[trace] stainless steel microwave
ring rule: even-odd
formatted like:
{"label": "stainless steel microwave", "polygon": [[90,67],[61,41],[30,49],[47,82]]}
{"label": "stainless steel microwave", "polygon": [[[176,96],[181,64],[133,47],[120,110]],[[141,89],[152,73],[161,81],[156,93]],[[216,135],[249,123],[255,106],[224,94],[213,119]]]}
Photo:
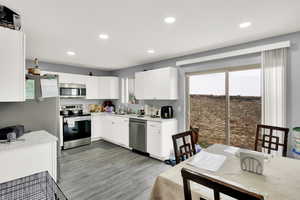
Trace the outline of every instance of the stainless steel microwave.
{"label": "stainless steel microwave", "polygon": [[60,97],[63,98],[85,98],[86,96],[86,85],[82,84],[65,83],[61,83],[60,86]]}

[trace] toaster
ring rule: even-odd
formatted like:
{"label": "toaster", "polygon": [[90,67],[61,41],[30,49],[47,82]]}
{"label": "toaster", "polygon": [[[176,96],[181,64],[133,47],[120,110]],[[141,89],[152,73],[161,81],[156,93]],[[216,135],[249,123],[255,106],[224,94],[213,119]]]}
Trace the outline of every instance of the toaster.
{"label": "toaster", "polygon": [[174,118],[173,117],[174,113],[173,111],[173,107],[171,106],[162,106],[161,109],[161,118],[166,119]]}
{"label": "toaster", "polygon": [[16,126],[11,126],[3,128],[0,129],[0,140],[6,140],[8,139],[7,136],[8,133],[15,132],[16,134],[16,138],[18,138],[23,135],[24,135],[24,126],[22,125],[14,125]]}

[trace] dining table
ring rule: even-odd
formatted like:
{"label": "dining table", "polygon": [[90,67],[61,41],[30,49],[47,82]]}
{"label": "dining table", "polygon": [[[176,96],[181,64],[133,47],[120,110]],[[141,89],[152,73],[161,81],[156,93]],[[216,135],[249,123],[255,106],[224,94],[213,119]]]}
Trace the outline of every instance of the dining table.
{"label": "dining table", "polygon": [[[196,172],[208,175],[253,192],[263,195],[265,200],[300,200],[300,160],[285,157],[273,156],[268,160],[264,162],[264,167],[263,174],[261,175],[241,170],[240,159],[237,154],[227,150],[232,147],[220,144],[215,144],[201,151],[225,156],[226,158],[221,167],[216,171],[204,169],[190,165],[189,163],[197,154],[162,173],[156,179],[151,193],[150,200],[184,200],[183,182],[181,174],[181,168],[186,168]],[[207,200],[213,200],[213,190],[195,183],[191,182],[192,199],[198,199],[203,198]],[[221,194],[221,200],[233,199],[229,197]]]}

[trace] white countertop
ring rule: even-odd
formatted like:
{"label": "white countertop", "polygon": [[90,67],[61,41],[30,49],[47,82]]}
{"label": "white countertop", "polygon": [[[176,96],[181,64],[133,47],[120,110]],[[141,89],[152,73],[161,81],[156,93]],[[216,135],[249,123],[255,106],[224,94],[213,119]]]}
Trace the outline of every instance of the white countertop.
{"label": "white countertop", "polygon": [[102,112],[94,112],[96,113],[91,113],[92,117],[94,114],[94,116],[101,115],[114,116],[118,117],[131,118],[139,119],[149,121],[155,121],[159,122],[172,121],[176,120],[176,118],[168,119],[157,118],[153,118],[149,116],[141,117],[136,116],[138,115],[132,114],[128,114],[122,115],[110,113]]}
{"label": "white countertop", "polygon": [[23,141],[17,141],[10,143],[0,143],[0,152],[12,150],[16,150],[17,149],[31,147],[35,145],[45,144],[48,143],[55,142],[58,140],[57,137],[54,136],[47,132],[47,131],[42,130],[40,131],[36,131],[27,133],[17,139],[21,140],[25,140]]}

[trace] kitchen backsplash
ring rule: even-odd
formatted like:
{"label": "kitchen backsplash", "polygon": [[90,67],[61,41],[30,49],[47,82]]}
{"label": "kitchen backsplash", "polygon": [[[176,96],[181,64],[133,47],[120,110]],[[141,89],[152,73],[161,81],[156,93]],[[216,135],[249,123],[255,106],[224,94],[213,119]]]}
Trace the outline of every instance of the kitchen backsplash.
{"label": "kitchen backsplash", "polygon": [[94,100],[78,99],[60,99],[60,105],[78,104],[83,104],[84,110],[84,112],[88,112],[89,111],[88,106],[91,104],[102,104],[103,102],[103,100]]}
{"label": "kitchen backsplash", "polygon": [[163,106],[172,106],[174,110],[174,117],[176,117],[177,105],[177,101],[171,100],[140,100],[139,99],[138,104],[124,104],[122,103],[118,100],[112,102],[116,105],[116,109],[120,106],[126,107],[130,108],[133,112],[136,112],[141,109],[144,108],[145,105],[151,106],[156,108],[159,109]]}

